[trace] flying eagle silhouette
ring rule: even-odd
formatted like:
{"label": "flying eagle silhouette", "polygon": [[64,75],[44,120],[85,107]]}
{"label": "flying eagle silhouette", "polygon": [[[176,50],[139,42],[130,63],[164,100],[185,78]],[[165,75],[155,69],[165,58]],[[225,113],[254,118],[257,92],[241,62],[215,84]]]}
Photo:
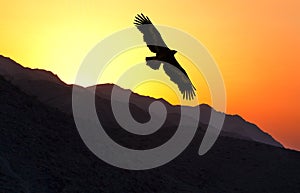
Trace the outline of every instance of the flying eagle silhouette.
{"label": "flying eagle silhouette", "polygon": [[188,76],[186,72],[180,65],[174,56],[177,51],[169,49],[163,40],[158,30],[154,26],[150,20],[146,15],[145,17],[142,13],[136,15],[134,22],[135,25],[142,34],[143,32],[143,38],[151,52],[156,53],[156,56],[152,57],[146,57],[146,64],[150,67],[155,70],[159,69],[160,65],[163,64],[163,68],[165,72],[170,78],[170,80],[177,84],[180,91],[183,95],[183,99],[190,100],[194,98],[195,94],[195,90],[196,90]]}

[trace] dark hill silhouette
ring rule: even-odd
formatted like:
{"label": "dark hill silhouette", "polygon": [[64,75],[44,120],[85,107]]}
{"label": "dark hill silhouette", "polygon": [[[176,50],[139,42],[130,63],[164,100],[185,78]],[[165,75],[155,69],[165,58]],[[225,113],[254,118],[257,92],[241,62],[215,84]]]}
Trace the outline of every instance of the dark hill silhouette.
{"label": "dark hill silhouette", "polygon": [[[59,110],[68,114],[72,114],[72,85],[68,85],[63,82],[55,75],[51,72],[43,70],[24,68],[19,64],[10,59],[0,55],[0,75],[29,95],[34,96],[43,103],[59,109]],[[264,132],[255,125],[246,121],[238,115],[226,115],[225,122],[221,134],[231,137],[239,138],[247,140],[251,140],[279,147],[283,147],[279,142],[275,140],[268,134]],[[156,100],[159,100],[164,103],[167,108],[169,115],[168,114],[169,119],[166,125],[170,125],[174,126],[180,115],[180,110],[178,106],[173,106],[164,100],[139,95],[128,90],[117,87],[120,92],[130,92],[131,94],[130,100],[132,113],[136,119],[146,121],[148,114],[148,108],[149,104]],[[78,86],[77,87],[81,88],[83,92],[87,92],[96,86],[96,94],[101,102],[98,102],[97,108],[109,113],[111,91],[114,85],[110,84],[104,84],[86,88]],[[204,104],[194,108],[200,108],[201,114],[200,121],[202,125],[207,125],[209,120],[210,114],[213,109],[209,106]],[[114,124],[114,119],[112,118],[112,114],[106,113],[105,120],[110,124]]]}
{"label": "dark hill silhouette", "polygon": [[[249,193],[263,193],[268,192],[277,193],[294,193],[300,191],[300,152],[289,150],[260,143],[223,136],[219,137],[216,143],[208,153],[200,157],[197,153],[205,128],[204,124],[200,125],[195,137],[188,148],[178,157],[166,165],[147,171],[130,171],[113,167],[101,161],[89,151],[80,138],[71,115],[50,106],[25,93],[10,82],[0,76],[0,181],[0,192],[9,193],[26,192],[35,193],[51,193],[55,192],[62,193],[86,192],[90,193],[111,192],[137,193],[144,192],[165,192],[212,193],[217,192],[230,193],[234,192]],[[114,134],[118,138],[123,138],[122,134]],[[99,100],[106,100],[100,97]]]}

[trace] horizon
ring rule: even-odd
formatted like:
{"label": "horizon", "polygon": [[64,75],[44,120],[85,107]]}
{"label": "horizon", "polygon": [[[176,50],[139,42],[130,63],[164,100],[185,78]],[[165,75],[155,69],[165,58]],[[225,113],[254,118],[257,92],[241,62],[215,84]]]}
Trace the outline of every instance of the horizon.
{"label": "horizon", "polygon": [[[25,67],[37,68],[49,71],[57,75],[64,82],[70,85],[74,82],[79,65],[89,51],[100,41],[114,32],[129,27],[133,27],[133,20],[135,15],[142,12],[150,18],[154,25],[169,25],[186,31],[203,43],[217,62],[224,78],[227,95],[227,109],[225,113],[236,114],[253,123],[279,141],[287,148],[300,150],[300,134],[297,122],[299,118],[298,108],[300,107],[300,84],[298,80],[300,58],[297,52],[300,48],[300,27],[298,19],[300,15],[297,9],[300,5],[298,1],[285,2],[275,1],[271,3],[265,1],[244,3],[236,0],[230,3],[216,2],[182,2],[175,4],[168,0],[160,3],[164,6],[158,7],[149,2],[135,2],[135,7],[123,2],[112,1],[108,3],[107,1],[91,2],[84,4],[78,1],[54,2],[45,3],[37,1],[12,3],[4,1],[3,10],[0,14],[3,19],[0,23],[4,30],[0,32],[1,45],[0,54],[10,58]],[[172,102],[177,101],[171,98],[176,95],[170,91],[158,92],[166,87],[155,85],[147,85],[137,90],[140,95],[147,94],[155,98],[160,97]],[[202,82],[198,85],[198,95],[203,98],[197,103],[206,102],[210,105],[208,88],[200,78],[190,77],[196,81]],[[148,56],[150,52],[144,49],[136,52],[143,54],[136,58],[125,57],[126,63],[125,67]],[[118,5],[125,8],[117,14],[110,12]],[[118,78],[108,76],[103,83]],[[164,10],[165,5],[170,9]],[[178,14],[177,10],[180,10],[182,14]]]}
{"label": "horizon", "polygon": [[[61,82],[67,86],[79,86],[83,88],[95,87],[99,86],[101,86],[99,87],[108,85],[111,86],[116,86],[122,90],[127,91],[129,91],[135,95],[142,97],[150,98],[156,100],[162,100],[166,103],[174,107],[179,105],[177,104],[173,104],[163,98],[156,98],[152,96],[140,94],[133,91],[129,88],[123,88],[123,87],[113,83],[102,83],[88,86],[84,86],[75,84],[68,84],[61,79],[58,75],[48,70],[36,68],[33,69],[29,67],[25,67],[21,64],[12,59],[12,58],[4,56],[0,54],[0,57],[2,57],[11,61],[15,64],[16,64],[25,70],[28,70],[33,71],[29,73],[33,73],[37,71],[44,71],[48,73],[52,76],[56,78]],[[243,121],[248,122],[247,120],[240,115],[238,114],[229,114],[225,112],[219,110],[208,104],[204,103],[200,103],[194,106],[184,105],[179,104],[180,106],[191,107],[204,106],[202,105],[207,106],[213,110],[217,112],[224,113],[228,116],[236,116],[242,119]],[[300,151],[296,149],[291,149],[284,146],[284,144],[282,144],[282,142],[278,140],[268,133],[276,142],[278,142],[288,149],[293,150]],[[263,129],[258,127],[255,123],[250,122],[248,123],[252,124],[257,127],[263,132],[265,132]]]}

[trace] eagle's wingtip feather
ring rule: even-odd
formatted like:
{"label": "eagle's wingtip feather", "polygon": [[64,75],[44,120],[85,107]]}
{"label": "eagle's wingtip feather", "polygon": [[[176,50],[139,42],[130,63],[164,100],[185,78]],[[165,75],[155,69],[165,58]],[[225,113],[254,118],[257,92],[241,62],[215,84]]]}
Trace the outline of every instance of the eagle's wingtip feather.
{"label": "eagle's wingtip feather", "polygon": [[135,16],[135,20],[133,21],[138,22],[138,25],[148,24],[152,24],[150,19],[142,13],[140,14],[138,14]]}

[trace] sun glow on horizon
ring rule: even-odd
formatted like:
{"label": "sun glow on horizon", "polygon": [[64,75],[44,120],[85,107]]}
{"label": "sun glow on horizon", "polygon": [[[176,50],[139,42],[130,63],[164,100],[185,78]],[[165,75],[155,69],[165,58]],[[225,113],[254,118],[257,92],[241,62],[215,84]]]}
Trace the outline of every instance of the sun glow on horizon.
{"label": "sun glow on horizon", "polygon": [[[72,1],[39,1],[35,0],[23,1],[13,1],[1,1],[0,39],[1,45],[0,54],[9,57],[27,67],[45,69],[57,74],[65,83],[74,83],[78,69],[85,57],[96,44],[112,33],[133,26],[133,19],[136,14],[142,12],[148,16],[154,24],[171,26],[182,29],[196,38],[205,45],[218,64],[226,85],[227,101],[227,113],[240,115],[251,122],[256,124],[288,147],[300,150],[300,134],[297,121],[300,117],[298,110],[300,106],[300,81],[298,81],[300,72],[300,59],[299,55],[300,45],[300,14],[299,10],[300,2],[296,0],[286,2],[278,0],[270,2],[266,0],[258,1],[241,1],[235,0],[222,2],[218,1],[198,2],[192,0],[176,2],[168,0],[160,2],[159,8],[156,1],[147,2],[137,1],[111,1],[97,0],[82,1],[78,0]],[[107,69],[108,73],[103,77],[100,83],[115,81],[123,70],[134,64],[144,64],[143,70],[155,76],[166,75],[162,72],[152,70],[143,63],[144,57],[154,55],[145,48],[135,51],[144,53],[133,57],[124,55],[114,61],[116,67],[121,60],[126,61],[127,65],[112,69]],[[164,98],[173,103],[178,103],[175,93],[159,83],[149,82],[137,86],[134,91],[144,95],[151,95],[158,98]],[[193,82],[198,85],[197,93],[200,97],[199,103],[212,103],[208,85],[203,77],[195,77],[192,64],[179,53],[175,55],[186,68]]]}

